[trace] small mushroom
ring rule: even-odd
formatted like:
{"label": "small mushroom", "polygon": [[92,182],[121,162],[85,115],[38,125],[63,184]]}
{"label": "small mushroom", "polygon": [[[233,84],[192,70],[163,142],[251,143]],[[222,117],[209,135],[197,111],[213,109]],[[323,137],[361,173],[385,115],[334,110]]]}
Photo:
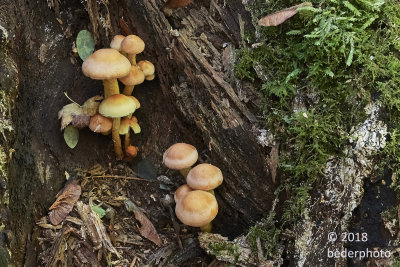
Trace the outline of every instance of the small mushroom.
{"label": "small mushroom", "polygon": [[131,65],[128,59],[121,54],[117,50],[109,48],[110,49],[101,49],[96,51],[92,54],[83,62],[82,66],[82,70],[85,76],[87,76],[93,79],[103,80],[104,90],[104,98],[108,98],[110,96],[115,94],[119,94],[119,88],[117,78],[125,77],[129,73],[131,69]]}
{"label": "small mushroom", "polygon": [[213,189],[217,187],[222,184],[223,180],[223,176],[221,170],[217,167],[211,164],[203,163],[196,166],[190,170],[187,176],[187,183],[192,189],[199,190],[208,191],[214,195]]}
{"label": "small mushroom", "polygon": [[135,134],[139,134],[141,131],[140,125],[138,124],[137,119],[135,116],[132,117],[131,118],[129,114],[128,116],[123,119],[122,119],[120,127],[120,135],[125,135],[124,146],[126,150],[130,145],[130,129],[132,129],[133,130]]}
{"label": "small mushroom", "polygon": [[137,122],[137,118],[135,117],[130,118],[125,117],[125,118],[121,120],[119,132],[120,135],[126,135],[129,131],[131,129],[133,130],[135,134],[139,134],[141,131],[141,129],[138,123]]}
{"label": "small mushroom", "polygon": [[110,48],[120,51],[121,51],[121,44],[125,37],[126,36],[120,35],[115,35],[110,44]]}
{"label": "small mushroom", "polygon": [[187,175],[193,165],[198,159],[198,154],[197,149],[193,146],[189,144],[183,143],[176,143],[170,147],[164,152],[163,157],[163,162],[168,168],[176,170],[180,170],[181,174],[186,178]]}
{"label": "small mushroom", "polygon": [[153,80],[155,76],[155,68],[154,66],[150,61],[146,60],[142,60],[137,63],[137,64],[141,71],[144,73],[146,81],[147,80]]}
{"label": "small mushroom", "polygon": [[130,98],[124,95],[120,94],[115,94],[104,100],[103,100],[99,106],[99,113],[102,115],[113,119],[112,138],[114,143],[114,147],[117,158],[119,160],[123,158],[123,154],[119,132],[120,124],[120,118],[125,116],[134,112],[136,108],[135,102]]}
{"label": "small mushroom", "polygon": [[112,120],[113,119],[107,118],[99,114],[96,114],[90,118],[89,128],[94,132],[99,133],[105,134],[109,134],[111,132],[113,123]]}
{"label": "small mushroom", "polygon": [[138,152],[138,147],[134,146],[128,146],[125,151],[126,155],[128,159],[129,160],[137,156]]}
{"label": "small mushroom", "polygon": [[174,197],[175,203],[177,203],[181,201],[189,192],[193,191],[192,187],[191,189],[187,184],[185,184],[181,186],[175,191]]}
{"label": "small mushroom", "polygon": [[145,47],[145,44],[143,40],[139,37],[135,35],[127,35],[121,43],[121,51],[127,54],[127,56],[132,65],[136,65],[136,55],[143,52]]}
{"label": "small mushroom", "polygon": [[181,222],[187,225],[195,227],[199,227],[204,232],[211,232],[212,226],[211,222],[216,216],[218,212],[218,204],[216,200],[215,196],[205,191],[199,190],[193,190],[195,191],[188,192],[181,201],[177,201],[175,209],[176,215]]}
{"label": "small mushroom", "polygon": [[128,75],[119,79],[125,86],[124,91],[123,89],[123,94],[127,96],[130,96],[132,93],[135,85],[138,85],[144,82],[145,78],[145,75],[139,67],[135,65],[132,65],[131,70]]}
{"label": "small mushroom", "polygon": [[[124,144],[125,148],[126,148],[131,145],[130,144],[131,140],[130,139],[130,132],[128,131],[125,135],[125,139]],[[129,96],[134,102],[135,100],[136,108],[137,109],[141,108],[140,107],[140,103],[137,98],[133,97],[134,96]],[[135,133],[140,133],[140,126],[138,124],[133,126],[136,126],[136,130],[134,129],[133,129]],[[132,114],[130,114],[123,119],[131,119],[132,117]],[[137,123],[137,118],[135,117],[132,118],[134,118],[136,123]],[[139,128],[137,128],[138,126]]]}

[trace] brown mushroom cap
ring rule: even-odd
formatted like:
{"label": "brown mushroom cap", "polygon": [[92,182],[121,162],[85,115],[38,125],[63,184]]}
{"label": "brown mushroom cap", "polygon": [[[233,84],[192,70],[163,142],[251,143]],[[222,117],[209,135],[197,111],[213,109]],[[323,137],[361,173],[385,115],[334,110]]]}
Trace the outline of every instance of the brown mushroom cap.
{"label": "brown mushroom cap", "polygon": [[115,35],[110,44],[110,47],[119,51],[121,51],[121,44],[125,37],[126,36],[120,35]]}
{"label": "brown mushroom cap", "polygon": [[106,49],[101,49],[96,51],[92,54],[83,62],[82,66],[82,70],[85,76],[89,77],[93,79],[102,80],[106,79],[119,78],[128,75],[131,69],[131,65],[128,59],[121,54],[115,49],[108,48]]}
{"label": "brown mushroom cap", "polygon": [[131,66],[131,70],[128,75],[120,78],[118,79],[125,85],[137,85],[143,83],[145,79],[145,76],[138,66],[133,66],[135,65]]}
{"label": "brown mushroom cap", "polygon": [[176,189],[176,190],[174,194],[174,199],[176,203],[177,203],[183,199],[189,192],[193,191],[192,187],[191,189],[187,184],[185,184]]}
{"label": "brown mushroom cap", "polygon": [[167,167],[171,169],[180,170],[191,167],[198,159],[198,153],[195,147],[191,145],[184,143],[176,143],[166,150],[163,155],[163,162]]}
{"label": "brown mushroom cap", "polygon": [[112,128],[112,119],[108,118],[105,117],[99,114],[96,114],[90,118],[89,128],[94,132],[99,133],[105,133],[109,132]]}
{"label": "brown mushroom cap", "polygon": [[155,68],[153,64],[150,61],[146,60],[142,60],[137,63],[138,66],[144,74],[145,76],[149,76],[154,74],[155,70]]}
{"label": "brown mushroom cap", "polygon": [[187,176],[187,184],[192,188],[198,190],[202,190],[206,191],[211,190],[219,186],[223,181],[223,176],[221,170],[217,167],[211,164],[204,163],[198,165],[190,170]]}
{"label": "brown mushroom cap", "polygon": [[218,205],[215,197],[211,194],[205,191],[199,190],[195,190],[186,194],[186,195],[182,200],[177,202],[175,210],[177,216],[181,222],[187,225],[195,227],[200,227],[205,225],[212,221],[216,216],[218,212]]}
{"label": "brown mushroom cap", "polygon": [[128,54],[138,54],[144,51],[145,45],[144,41],[139,37],[135,35],[129,35],[125,37],[121,44],[121,51],[122,51]]}
{"label": "brown mushroom cap", "polygon": [[99,106],[99,113],[104,116],[106,117],[113,118],[120,118],[128,115],[133,113],[135,111],[136,107],[134,100],[124,95],[120,94],[115,94],[102,101]]}

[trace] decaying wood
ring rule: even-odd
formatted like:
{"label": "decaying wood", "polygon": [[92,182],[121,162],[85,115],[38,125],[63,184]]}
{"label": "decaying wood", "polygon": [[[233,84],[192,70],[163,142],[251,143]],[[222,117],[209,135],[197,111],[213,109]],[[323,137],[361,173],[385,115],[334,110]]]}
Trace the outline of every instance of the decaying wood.
{"label": "decaying wood", "polygon": [[114,254],[119,257],[119,254],[112,244],[110,239],[102,222],[96,213],[92,210],[90,206],[85,204],[80,201],[76,202],[76,208],[84,224],[82,227],[84,228],[87,235],[88,235],[96,250],[102,249],[106,252],[110,252]]}
{"label": "decaying wood", "polygon": [[[342,233],[349,231],[351,217],[354,211],[359,204],[363,196],[363,188],[364,180],[371,176],[376,162],[372,156],[384,146],[387,127],[379,118],[380,104],[373,104],[366,110],[370,117],[353,131],[354,140],[351,141],[355,144],[345,149],[347,154],[345,158],[333,158],[327,163],[325,174],[322,178],[325,186],[325,190],[319,190],[309,202],[308,206],[303,219],[299,221],[295,229],[296,236],[295,241],[295,248],[293,260],[295,266],[346,266],[347,257],[341,258],[327,257],[328,249],[332,251],[343,251],[345,244],[342,237]],[[332,239],[331,233],[335,233]]]}
{"label": "decaying wood", "polygon": [[[174,14],[172,19],[180,21],[182,28],[175,28],[160,11],[158,1],[144,1],[142,9],[147,15],[149,24],[155,34],[153,44],[161,49],[156,49],[159,57],[156,67],[164,97],[170,101],[170,105],[179,112],[179,117],[191,125],[191,131],[196,131],[201,135],[211,154],[211,160],[221,168],[226,178],[223,185],[217,192],[222,213],[226,212],[230,218],[235,217],[245,223],[259,218],[271,207],[273,186],[265,151],[257,144],[256,137],[248,131],[256,120],[255,116],[243,102],[238,97],[236,83],[231,84],[223,71],[225,67],[221,65],[224,50],[210,42],[207,37],[211,34],[216,34],[227,43],[237,44],[239,32],[237,17],[232,18],[229,7],[221,7],[213,0],[213,8],[221,17],[223,21],[219,23],[211,14],[208,8],[198,5],[193,8],[181,10],[179,16]],[[168,57],[163,56],[161,47],[168,47]],[[232,6],[240,6],[240,3],[235,1]],[[236,29],[238,32],[229,32]]]}

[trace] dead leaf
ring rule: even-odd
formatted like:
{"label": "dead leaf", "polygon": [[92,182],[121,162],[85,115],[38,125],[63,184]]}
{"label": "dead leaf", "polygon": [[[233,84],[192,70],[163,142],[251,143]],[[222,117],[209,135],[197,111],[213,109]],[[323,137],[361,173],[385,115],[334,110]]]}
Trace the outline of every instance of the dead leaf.
{"label": "dead leaf", "polygon": [[144,237],[151,241],[155,244],[160,247],[162,246],[162,242],[154,226],[151,222],[136,206],[133,202],[129,200],[125,200],[125,206],[127,210],[134,213],[136,219],[140,222],[141,226],[139,229],[139,233]]}
{"label": "dead leaf", "polygon": [[86,115],[93,116],[97,113],[98,109],[98,107],[100,104],[101,100],[103,100],[103,97],[98,95],[88,99],[81,107],[84,114]]}
{"label": "dead leaf", "polygon": [[71,123],[73,119],[73,115],[80,115],[83,113],[81,107],[76,103],[70,103],[72,104],[65,105],[58,113],[58,119],[61,119],[61,130],[62,130]]}
{"label": "dead leaf", "polygon": [[53,225],[59,225],[71,211],[76,202],[79,198],[81,194],[81,188],[77,181],[75,180],[66,185],[57,195],[57,199],[56,200],[49,209],[50,211],[49,215],[50,221]]}
{"label": "dead leaf", "polygon": [[89,126],[91,116],[85,114],[81,114],[77,115],[73,114],[72,117],[73,118],[71,122],[74,127],[81,129]]}
{"label": "dead leaf", "polygon": [[312,3],[310,2],[306,2],[287,8],[268,15],[260,19],[258,23],[261,26],[267,26],[265,27],[272,26],[276,26],[281,24],[291,17],[298,13],[298,8],[303,7],[312,7]]}
{"label": "dead leaf", "polygon": [[277,170],[279,165],[279,155],[278,144],[273,146],[272,146],[269,157],[267,160],[271,173],[271,177],[274,184],[276,181]]}

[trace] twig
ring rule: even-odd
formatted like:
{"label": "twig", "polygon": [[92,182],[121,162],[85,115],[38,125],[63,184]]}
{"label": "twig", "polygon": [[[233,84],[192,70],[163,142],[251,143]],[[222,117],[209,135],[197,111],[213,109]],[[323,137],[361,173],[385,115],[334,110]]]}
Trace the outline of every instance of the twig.
{"label": "twig", "polygon": [[135,265],[137,258],[137,256],[135,256],[132,261],[130,265],[130,267],[133,267]]}
{"label": "twig", "polygon": [[115,178],[119,179],[136,180],[150,182],[156,182],[154,181],[137,177],[126,176],[112,175],[92,175],[87,177],[88,178]]}
{"label": "twig", "polygon": [[68,99],[72,102],[76,104],[80,107],[82,106],[80,105],[68,96],[67,92],[64,92],[64,94],[66,97]]}

